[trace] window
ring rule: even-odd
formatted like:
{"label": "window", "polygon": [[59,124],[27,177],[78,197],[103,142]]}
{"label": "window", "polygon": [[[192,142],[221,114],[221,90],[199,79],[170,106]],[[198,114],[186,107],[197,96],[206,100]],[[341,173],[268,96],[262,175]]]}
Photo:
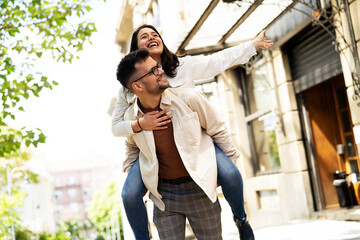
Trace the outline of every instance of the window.
{"label": "window", "polygon": [[58,187],[62,186],[62,181],[60,177],[56,177],[55,180],[55,186]]}
{"label": "window", "polygon": [[262,210],[266,210],[281,211],[280,197],[279,196],[276,190],[260,190],[262,191],[257,191],[258,208]]}
{"label": "window", "polygon": [[206,95],[207,98],[211,104],[213,106],[217,109],[220,114],[219,100],[218,91],[217,79],[215,78],[210,78],[212,79],[197,80],[195,81],[196,89],[199,90]]}
{"label": "window", "polygon": [[76,181],[74,176],[68,176],[67,180],[67,184],[69,185],[73,185],[77,182]]}
{"label": "window", "polygon": [[57,205],[56,204],[55,209],[56,214],[61,214],[64,208],[63,205]]}
{"label": "window", "polygon": [[279,156],[275,129],[276,125],[276,118],[272,110],[270,94],[270,87],[266,77],[266,68],[264,59],[261,59],[256,62],[250,74],[242,78],[242,88],[244,92],[246,115],[245,121],[247,122],[250,142],[251,150],[256,167],[256,172],[262,173],[279,170],[281,166]]}
{"label": "window", "polygon": [[88,174],[82,174],[81,176],[81,180],[83,183],[91,181],[90,180],[90,175]]}
{"label": "window", "polygon": [[63,195],[63,192],[60,190],[56,190],[55,193],[55,199],[60,200],[58,199],[62,199]]}
{"label": "window", "polygon": [[87,201],[86,202],[85,200],[84,205],[87,212],[88,210],[91,205],[91,201],[89,200]]}
{"label": "window", "polygon": [[91,188],[87,187],[85,188],[83,188],[83,192],[84,196],[90,196],[91,194]]}
{"label": "window", "polygon": [[70,207],[71,212],[76,213],[78,213],[80,209],[79,206],[80,205],[76,202],[71,202],[69,205],[69,209]]}
{"label": "window", "polygon": [[75,198],[77,196],[77,192],[76,189],[72,188],[67,190],[68,194],[68,197],[71,198]]}

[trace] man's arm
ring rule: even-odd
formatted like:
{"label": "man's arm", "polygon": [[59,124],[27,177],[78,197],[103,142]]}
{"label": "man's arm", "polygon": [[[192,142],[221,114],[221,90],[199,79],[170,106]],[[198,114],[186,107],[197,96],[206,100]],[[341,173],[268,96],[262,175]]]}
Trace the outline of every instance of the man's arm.
{"label": "man's arm", "polygon": [[186,91],[185,98],[189,108],[196,112],[197,112],[201,126],[206,132],[231,160],[235,163],[239,156],[239,152],[235,148],[230,137],[226,126],[224,122],[222,121],[218,112],[209,102],[204,94],[198,91],[196,91],[192,90]]}

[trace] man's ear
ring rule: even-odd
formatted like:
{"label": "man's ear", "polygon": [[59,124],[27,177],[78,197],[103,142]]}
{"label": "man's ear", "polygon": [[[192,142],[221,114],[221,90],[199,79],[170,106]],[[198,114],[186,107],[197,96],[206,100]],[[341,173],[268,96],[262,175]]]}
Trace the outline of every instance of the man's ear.
{"label": "man's ear", "polygon": [[139,92],[143,91],[143,86],[138,82],[133,82],[131,85],[132,90],[136,93],[137,92]]}

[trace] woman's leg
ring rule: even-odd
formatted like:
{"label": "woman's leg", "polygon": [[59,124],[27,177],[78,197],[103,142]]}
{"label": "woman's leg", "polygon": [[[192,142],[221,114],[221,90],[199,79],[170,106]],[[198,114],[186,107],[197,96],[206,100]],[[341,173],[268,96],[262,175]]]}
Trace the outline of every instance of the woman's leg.
{"label": "woman's leg", "polygon": [[150,240],[149,234],[148,225],[148,218],[143,198],[146,188],[142,180],[141,175],[139,164],[139,159],[137,159],[135,163],[131,168],[129,172],[123,187],[121,196],[127,217],[133,232],[137,240]]}
{"label": "woman's leg", "polygon": [[221,185],[223,194],[225,198],[229,204],[235,217],[240,220],[244,220],[246,216],[244,208],[243,191],[243,183],[241,175],[238,169],[233,163],[218,146],[214,144],[216,155],[218,175],[217,180],[220,185]]}
{"label": "woman's leg", "polygon": [[215,148],[217,162],[218,176],[218,183],[221,184],[222,190],[225,198],[228,202],[231,208],[234,215],[234,219],[235,223],[239,230],[240,240],[254,240],[254,234],[252,229],[246,218],[246,215],[244,207],[243,192],[243,183],[241,175],[239,171],[229,158],[225,154],[216,144],[214,144]]}

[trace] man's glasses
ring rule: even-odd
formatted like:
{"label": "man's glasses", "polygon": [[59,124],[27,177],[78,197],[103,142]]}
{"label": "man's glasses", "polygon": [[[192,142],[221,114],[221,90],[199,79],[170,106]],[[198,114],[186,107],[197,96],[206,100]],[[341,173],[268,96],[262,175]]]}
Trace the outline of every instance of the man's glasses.
{"label": "man's glasses", "polygon": [[156,76],[160,75],[159,74],[159,70],[161,67],[159,63],[157,63],[157,65],[150,69],[150,71],[145,74],[134,81],[135,82],[143,78],[149,74],[151,74],[151,73],[155,75]]}

